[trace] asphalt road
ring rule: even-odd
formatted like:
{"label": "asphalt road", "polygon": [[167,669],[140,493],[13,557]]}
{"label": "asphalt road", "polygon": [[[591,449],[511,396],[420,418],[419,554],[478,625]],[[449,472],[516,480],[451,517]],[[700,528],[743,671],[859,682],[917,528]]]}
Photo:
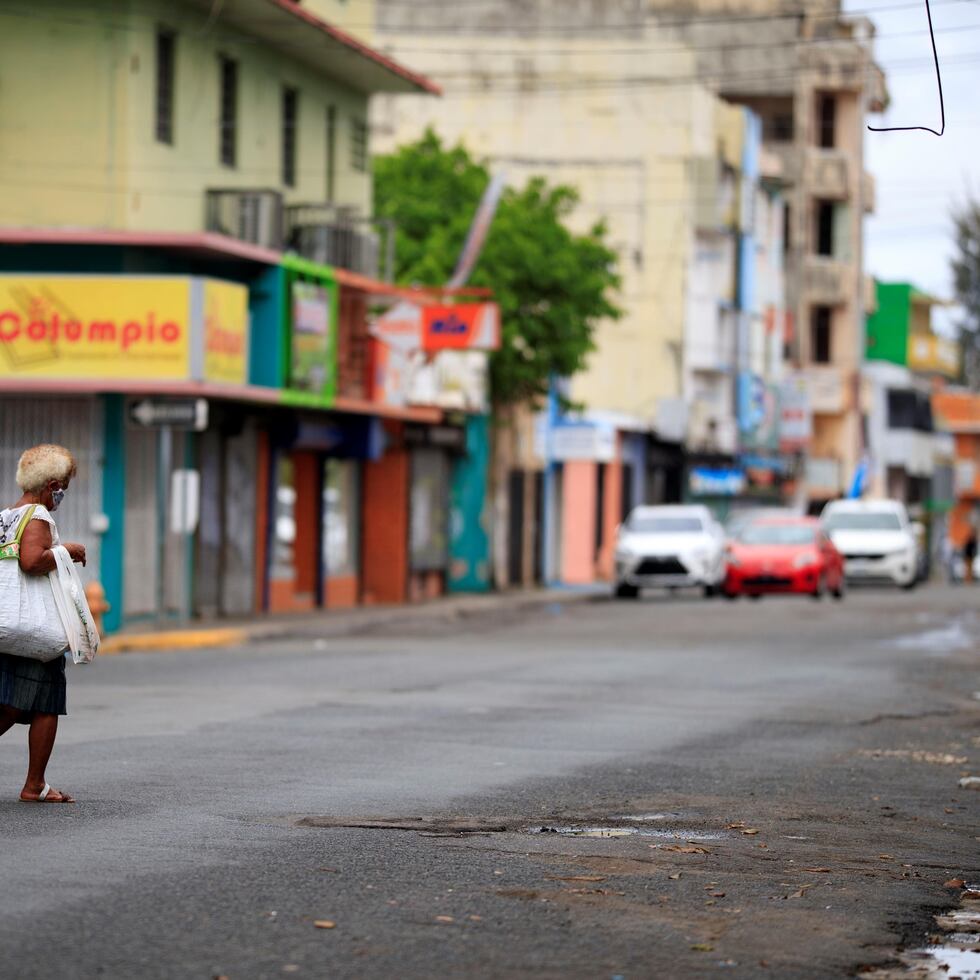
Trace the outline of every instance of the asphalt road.
{"label": "asphalt road", "polygon": [[[284,641],[235,649],[123,655],[70,671],[69,707],[48,777],[79,798],[75,806],[32,806],[16,802],[27,755],[22,727],[0,739],[0,975],[7,977],[386,977],[842,977],[925,941],[935,914],[956,903],[943,881],[977,874],[978,793],[958,789],[958,778],[979,770],[980,589],[932,587],[912,593],[853,591],[843,604],[786,599],[734,603],[653,597],[635,603],[587,602],[449,624],[423,621],[346,639]],[[554,830],[609,827],[612,836],[567,836]]]}

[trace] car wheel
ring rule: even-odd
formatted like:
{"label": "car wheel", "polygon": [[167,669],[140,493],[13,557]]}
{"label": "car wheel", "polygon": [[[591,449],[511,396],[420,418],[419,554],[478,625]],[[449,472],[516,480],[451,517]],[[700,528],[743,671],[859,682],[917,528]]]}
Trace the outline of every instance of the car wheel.
{"label": "car wheel", "polygon": [[918,584],[918,579],[914,578],[906,583],[902,585],[903,590],[907,591],[911,591],[915,590],[919,583]]}
{"label": "car wheel", "polygon": [[838,581],[837,587],[831,592],[834,599],[839,601],[844,599],[846,592],[845,580],[842,574]]}
{"label": "car wheel", "polygon": [[820,577],[817,582],[815,589],[811,594],[811,598],[817,601],[822,600],[825,590],[825,581],[823,577]]}
{"label": "car wheel", "polygon": [[737,601],[740,597],[740,593],[736,592],[726,591],[724,593],[725,598],[729,601]]}
{"label": "car wheel", "polygon": [[618,583],[615,588],[615,597],[621,599],[634,599],[638,597],[639,593],[639,588],[635,586],[625,583]]}
{"label": "car wheel", "polygon": [[749,598],[753,601],[759,601],[762,597],[762,593],[750,593]]}
{"label": "car wheel", "polygon": [[709,599],[716,597],[718,594],[718,586],[709,584],[705,584],[702,589],[703,597]]}

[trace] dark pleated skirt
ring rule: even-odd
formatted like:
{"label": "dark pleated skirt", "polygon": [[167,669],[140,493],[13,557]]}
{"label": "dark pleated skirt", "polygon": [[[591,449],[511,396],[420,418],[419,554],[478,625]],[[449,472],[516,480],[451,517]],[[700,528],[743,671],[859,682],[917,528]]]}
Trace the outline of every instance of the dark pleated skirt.
{"label": "dark pleated skirt", "polygon": [[29,724],[35,712],[62,715],[67,714],[66,695],[65,659],[62,655],[52,661],[44,662],[0,653],[0,705],[12,707],[20,712],[18,723]]}

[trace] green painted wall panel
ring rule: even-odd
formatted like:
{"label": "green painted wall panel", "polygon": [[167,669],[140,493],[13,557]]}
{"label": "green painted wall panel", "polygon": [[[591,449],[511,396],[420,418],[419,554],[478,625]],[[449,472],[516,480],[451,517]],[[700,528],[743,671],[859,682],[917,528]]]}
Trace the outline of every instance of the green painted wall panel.
{"label": "green painted wall panel", "polygon": [[866,358],[873,361],[886,361],[900,365],[906,365],[911,303],[912,285],[905,283],[886,283],[876,282],[876,290],[878,309],[867,318],[866,335]]}
{"label": "green painted wall panel", "polygon": [[490,458],[490,425],[488,416],[469,416],[466,423],[467,454],[454,462],[450,499],[450,561],[447,587],[449,592],[484,592],[490,590],[490,542],[487,526],[487,487]]}

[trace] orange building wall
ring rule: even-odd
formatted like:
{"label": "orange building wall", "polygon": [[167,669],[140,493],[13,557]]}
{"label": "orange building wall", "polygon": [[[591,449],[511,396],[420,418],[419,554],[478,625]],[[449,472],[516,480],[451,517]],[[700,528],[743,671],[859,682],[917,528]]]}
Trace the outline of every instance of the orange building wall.
{"label": "orange building wall", "polygon": [[407,595],[408,558],[409,485],[410,471],[408,452],[402,449],[388,451],[380,460],[365,463],[363,478],[363,526],[362,557],[364,604],[405,602]]}
{"label": "orange building wall", "polygon": [[563,538],[561,579],[568,584],[589,584],[595,580],[595,553],[596,463],[589,461],[569,461],[563,465],[562,504],[562,530]]}
{"label": "orange building wall", "polygon": [[360,596],[359,581],[357,576],[332,576],[327,578],[324,584],[323,604],[329,609],[346,609],[358,606]]}
{"label": "orange building wall", "polygon": [[606,466],[604,474],[603,499],[603,545],[597,560],[597,577],[606,580],[613,579],[616,530],[621,520],[623,468],[618,449],[617,459]]}

